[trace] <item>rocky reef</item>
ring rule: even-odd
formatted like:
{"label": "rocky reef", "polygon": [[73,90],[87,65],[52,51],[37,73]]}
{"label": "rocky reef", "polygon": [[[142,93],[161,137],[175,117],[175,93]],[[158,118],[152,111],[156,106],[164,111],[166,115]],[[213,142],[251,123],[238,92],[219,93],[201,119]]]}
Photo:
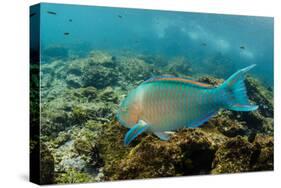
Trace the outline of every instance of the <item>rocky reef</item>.
{"label": "rocky reef", "polygon": [[[146,56],[141,54],[121,54],[117,56],[109,52],[94,50],[85,57],[75,58],[65,58],[66,52],[62,49],[50,62],[42,64],[40,69],[41,87],[41,121],[40,129],[41,151],[42,177],[44,183],[57,183],[61,184],[68,183],[95,182],[111,180],[149,178],[207,174],[213,174],[247,172],[265,170],[273,170],[273,92],[266,87],[255,77],[247,76],[245,82],[250,100],[260,106],[256,112],[234,112],[226,110],[221,111],[206,123],[195,129],[183,129],[174,133],[169,141],[162,141],[150,134],[142,134],[127,147],[122,142],[127,129],[121,126],[115,119],[115,113],[122,98],[133,88],[153,75],[170,74],[183,77],[189,77],[194,74],[191,63],[183,57],[168,59],[161,57]],[[199,76],[198,80],[216,86],[223,82],[222,78],[216,78],[209,75]],[[48,54],[54,53],[52,49],[48,49]],[[221,59],[220,55],[214,60]],[[63,55],[63,59],[57,58]]]}

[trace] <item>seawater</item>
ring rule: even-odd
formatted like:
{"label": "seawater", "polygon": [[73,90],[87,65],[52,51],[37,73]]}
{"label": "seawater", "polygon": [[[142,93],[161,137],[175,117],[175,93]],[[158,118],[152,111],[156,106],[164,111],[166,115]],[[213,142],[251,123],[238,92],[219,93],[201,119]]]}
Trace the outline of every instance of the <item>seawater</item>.
{"label": "seawater", "polygon": [[253,64],[257,64],[256,68],[251,72],[266,84],[273,87],[273,30],[274,20],[270,17],[244,16],[215,14],[197,13],[136,9],[70,5],[54,4],[47,4],[43,3],[41,6],[40,24],[41,28],[41,48],[42,62],[46,63],[44,59],[44,49],[53,46],[61,46],[80,56],[87,55],[91,50],[95,49],[114,52],[114,53],[133,52],[148,55],[159,55],[168,59],[180,56],[186,58],[193,67],[198,67],[197,71],[201,73],[211,73],[205,65],[210,60],[210,65],[216,68],[228,64],[228,71],[221,75],[224,79],[228,77],[231,72],[235,72],[238,69]]}

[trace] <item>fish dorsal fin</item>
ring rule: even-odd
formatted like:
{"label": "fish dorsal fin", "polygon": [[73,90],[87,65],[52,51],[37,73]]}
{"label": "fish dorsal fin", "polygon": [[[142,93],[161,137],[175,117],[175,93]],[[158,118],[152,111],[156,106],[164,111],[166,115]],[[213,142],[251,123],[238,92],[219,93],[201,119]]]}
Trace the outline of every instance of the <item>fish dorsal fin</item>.
{"label": "fish dorsal fin", "polygon": [[142,84],[148,83],[155,82],[167,81],[165,82],[178,82],[188,84],[195,87],[206,88],[211,88],[215,87],[209,84],[203,83],[190,79],[182,78],[166,75],[163,76],[150,78]]}

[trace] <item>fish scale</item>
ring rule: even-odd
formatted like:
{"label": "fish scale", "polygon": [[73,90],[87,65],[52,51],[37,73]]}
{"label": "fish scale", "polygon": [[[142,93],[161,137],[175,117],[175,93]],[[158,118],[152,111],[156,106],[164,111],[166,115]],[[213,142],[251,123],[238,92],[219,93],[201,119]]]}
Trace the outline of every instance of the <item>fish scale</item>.
{"label": "fish scale", "polygon": [[235,73],[221,85],[217,87],[213,87],[209,85],[191,80],[173,77],[162,77],[151,79],[146,81],[130,92],[121,104],[117,116],[120,123],[126,127],[131,128],[126,135],[125,140],[125,144],[127,144],[138,135],[145,131],[153,133],[161,139],[166,140],[170,137],[163,131],[169,131],[187,127],[195,128],[201,125],[213,116],[219,109],[224,108],[236,111],[251,111],[256,110],[258,106],[249,104],[243,79],[245,73],[255,66],[253,65],[240,70]]}

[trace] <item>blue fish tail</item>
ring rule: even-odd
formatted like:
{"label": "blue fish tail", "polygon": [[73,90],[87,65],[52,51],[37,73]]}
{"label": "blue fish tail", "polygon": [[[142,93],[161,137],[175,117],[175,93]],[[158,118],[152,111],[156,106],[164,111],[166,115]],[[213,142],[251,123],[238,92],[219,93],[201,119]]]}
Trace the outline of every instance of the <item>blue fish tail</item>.
{"label": "blue fish tail", "polygon": [[231,76],[222,84],[221,88],[223,92],[223,103],[225,108],[228,109],[236,111],[253,111],[257,109],[259,107],[256,105],[252,105],[249,103],[245,85],[244,82],[244,77],[245,73],[249,71],[251,69],[257,65],[254,64],[252,65],[247,67],[239,70]]}

